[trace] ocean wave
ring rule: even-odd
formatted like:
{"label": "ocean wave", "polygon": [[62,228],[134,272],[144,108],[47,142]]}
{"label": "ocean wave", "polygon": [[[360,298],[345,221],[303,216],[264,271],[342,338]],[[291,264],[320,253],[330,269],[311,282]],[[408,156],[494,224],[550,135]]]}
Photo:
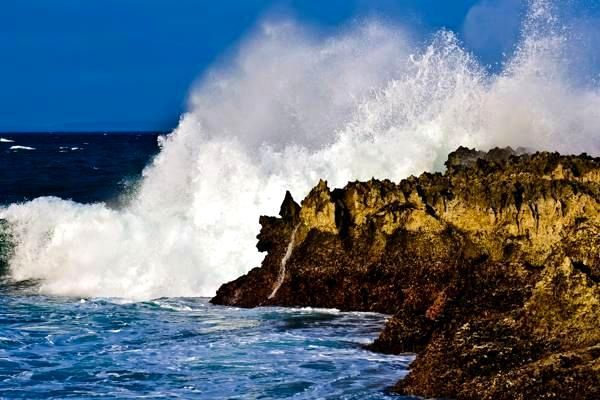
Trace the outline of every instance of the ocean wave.
{"label": "ocean wave", "polygon": [[555,13],[555,4],[547,0],[534,0],[524,20],[521,39],[515,51],[498,73],[491,73],[466,51],[453,33],[442,29],[425,45],[414,44],[403,29],[369,21],[325,39],[291,22],[266,22],[240,46],[237,56],[207,73],[190,96],[190,109],[174,132],[161,138],[161,152],[144,172],[142,181],[127,207],[116,210],[101,204],[85,205],[54,198],[44,198],[0,209],[0,217],[11,222],[16,247],[9,267],[15,280],[40,279],[42,293],[87,297],[123,297],[141,299],[175,296],[212,296],[218,286],[260,264],[262,257],[255,249],[259,215],[275,215],[287,189],[299,200],[323,177],[333,187],[343,186],[347,181],[375,177],[397,180],[427,170],[441,170],[447,153],[462,145],[483,149],[507,145],[568,153],[600,153],[600,88],[594,81],[583,84],[571,66],[584,64],[589,54],[570,51],[579,44]]}
{"label": "ocean wave", "polygon": [[0,278],[4,277],[10,258],[12,255],[12,247],[9,227],[7,221],[0,219]]}
{"label": "ocean wave", "polygon": [[0,137],[0,143],[14,143],[14,140],[9,139]]}

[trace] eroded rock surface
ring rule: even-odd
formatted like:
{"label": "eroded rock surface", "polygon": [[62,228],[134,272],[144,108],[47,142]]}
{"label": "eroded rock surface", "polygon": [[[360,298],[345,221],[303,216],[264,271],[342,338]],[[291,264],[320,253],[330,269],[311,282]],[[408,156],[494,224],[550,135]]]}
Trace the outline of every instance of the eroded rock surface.
{"label": "eroded rock surface", "polygon": [[[268,252],[261,267],[221,287],[212,302],[247,307],[266,305],[333,307],[345,310],[375,311],[394,314],[371,349],[388,353],[417,352],[417,357],[407,378],[395,385],[398,392],[429,397],[465,399],[600,399],[600,159],[587,156],[561,156],[556,153],[521,154],[510,149],[494,149],[487,153],[461,148],[449,155],[446,173],[424,174],[395,183],[388,181],[351,182],[343,189],[330,190],[322,180],[299,205],[287,193],[279,217],[262,217],[257,249]],[[292,253],[287,261],[283,283],[270,299],[293,231],[297,230]]]}

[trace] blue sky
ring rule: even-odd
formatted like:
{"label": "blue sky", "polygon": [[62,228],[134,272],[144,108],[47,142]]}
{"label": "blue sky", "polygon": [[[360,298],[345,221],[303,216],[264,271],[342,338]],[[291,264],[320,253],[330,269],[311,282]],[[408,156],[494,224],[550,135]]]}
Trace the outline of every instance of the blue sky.
{"label": "blue sky", "polygon": [[501,60],[502,52],[510,50],[517,37],[524,3],[520,0],[313,0],[85,0],[1,0],[0,5],[0,131],[29,131],[168,130],[173,128],[185,107],[187,94],[194,80],[221,55],[233,46],[265,16],[284,15],[323,31],[333,30],[358,19],[374,16],[411,27],[417,35],[423,36],[442,27],[458,32],[465,43],[483,62],[492,64]]}

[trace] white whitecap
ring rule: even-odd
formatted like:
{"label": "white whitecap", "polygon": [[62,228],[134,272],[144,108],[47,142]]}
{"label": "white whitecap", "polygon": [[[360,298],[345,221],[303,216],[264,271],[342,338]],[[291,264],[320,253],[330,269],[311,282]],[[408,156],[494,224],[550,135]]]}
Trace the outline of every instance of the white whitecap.
{"label": "white whitecap", "polygon": [[14,145],[16,146],[12,146],[8,149],[13,150],[26,150],[30,151],[32,150],[36,150],[36,149],[32,147],[26,146]]}

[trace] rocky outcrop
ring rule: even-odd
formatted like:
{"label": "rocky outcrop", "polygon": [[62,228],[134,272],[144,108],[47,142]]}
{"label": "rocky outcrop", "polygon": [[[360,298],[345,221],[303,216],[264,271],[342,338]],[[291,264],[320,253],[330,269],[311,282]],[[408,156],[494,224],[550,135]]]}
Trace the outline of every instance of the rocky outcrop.
{"label": "rocky outcrop", "polygon": [[[298,206],[287,193],[278,218],[261,216],[262,229],[258,237],[258,250],[268,252],[261,267],[221,287],[212,303],[249,307],[267,305],[334,307],[344,310],[376,311],[392,314],[379,338],[370,346],[373,350],[392,353],[417,352],[410,374],[393,388],[398,392],[429,397],[464,399],[600,399],[600,159],[587,156],[561,156],[556,153],[520,154],[510,149],[495,149],[487,153],[461,148],[449,155],[446,173],[427,173],[395,183],[388,181],[351,182],[343,189],[330,190],[322,180]],[[279,277],[281,284],[273,295]]]}

